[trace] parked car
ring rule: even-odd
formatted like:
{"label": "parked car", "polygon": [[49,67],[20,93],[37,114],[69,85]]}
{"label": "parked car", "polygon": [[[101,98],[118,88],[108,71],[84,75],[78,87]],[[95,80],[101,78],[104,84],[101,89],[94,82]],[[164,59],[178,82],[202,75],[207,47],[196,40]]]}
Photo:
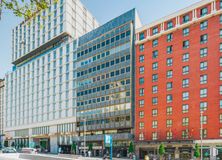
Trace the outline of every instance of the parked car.
{"label": "parked car", "polygon": [[12,147],[7,147],[2,149],[2,153],[17,153],[16,149]]}
{"label": "parked car", "polygon": [[21,152],[23,153],[36,154],[37,154],[37,149],[33,148],[22,148]]}

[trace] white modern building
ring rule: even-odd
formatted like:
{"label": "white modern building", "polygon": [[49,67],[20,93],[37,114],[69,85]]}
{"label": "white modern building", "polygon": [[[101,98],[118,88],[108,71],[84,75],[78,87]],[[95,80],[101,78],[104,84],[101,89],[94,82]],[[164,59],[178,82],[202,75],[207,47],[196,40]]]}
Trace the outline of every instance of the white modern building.
{"label": "white modern building", "polygon": [[4,116],[5,138],[6,144],[20,148],[30,146],[38,146],[53,153],[58,152],[58,147],[62,148],[63,152],[70,153],[72,143],[77,140],[76,127],[76,65],[74,61],[76,56],[73,52],[77,47],[77,38],[82,35],[98,27],[98,23],[82,4],[79,0],[60,0],[56,3],[53,3],[49,8],[38,13],[30,19],[19,24],[12,32],[12,55],[13,71],[5,76],[5,112]]}
{"label": "white modern building", "polygon": [[5,84],[3,79],[0,79],[0,147],[2,147],[2,144],[3,140],[2,142],[3,138],[3,126],[4,128],[3,121],[3,113],[4,109],[3,111],[4,105],[4,98],[5,86],[4,88]]}

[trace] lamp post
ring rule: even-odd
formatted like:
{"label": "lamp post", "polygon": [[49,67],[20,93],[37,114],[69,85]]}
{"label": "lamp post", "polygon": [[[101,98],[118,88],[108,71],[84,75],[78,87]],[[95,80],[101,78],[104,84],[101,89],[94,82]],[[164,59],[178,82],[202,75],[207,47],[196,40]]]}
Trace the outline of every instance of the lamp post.
{"label": "lamp post", "polygon": [[201,121],[200,119],[201,126],[200,130],[201,136],[200,134],[201,142],[201,160],[203,159],[203,121],[202,123],[203,117],[203,111],[200,112],[201,116]]}
{"label": "lamp post", "polygon": [[86,155],[86,119],[84,117],[84,158]]}

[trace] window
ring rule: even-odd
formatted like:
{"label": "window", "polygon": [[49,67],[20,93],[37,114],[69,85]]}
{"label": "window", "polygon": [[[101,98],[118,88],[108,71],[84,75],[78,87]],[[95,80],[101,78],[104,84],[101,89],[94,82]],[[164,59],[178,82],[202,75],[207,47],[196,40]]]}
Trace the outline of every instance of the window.
{"label": "window", "polygon": [[167,78],[172,78],[173,74],[173,72],[174,71],[170,70],[168,71],[167,72]]}
{"label": "window", "polygon": [[208,28],[208,21],[204,21],[200,23],[200,30],[204,30]]}
{"label": "window", "polygon": [[189,98],[189,92],[183,92],[182,95],[182,100],[188,100]]}
{"label": "window", "polygon": [[222,29],[220,29],[220,38],[222,38]]}
{"label": "window", "polygon": [[153,35],[158,34],[158,27],[154,27],[152,30]]}
{"label": "window", "polygon": [[183,49],[185,49],[189,48],[189,40],[185,40],[187,41],[183,41]]}
{"label": "window", "polygon": [[167,131],[166,139],[169,140],[170,140],[174,137],[173,136],[171,131]]}
{"label": "window", "polygon": [[166,122],[166,126],[168,127],[172,127],[172,120],[170,119],[169,121],[169,118]]}
{"label": "window", "polygon": [[168,22],[167,23],[167,29],[169,29],[173,28],[173,23],[174,22],[170,21]]}
{"label": "window", "polygon": [[188,104],[184,104],[183,106],[182,104],[182,112],[184,113],[188,113],[189,109],[189,105]]}
{"label": "window", "polygon": [[220,109],[222,109],[222,99],[221,101],[220,99],[219,104]]}
{"label": "window", "polygon": [[167,107],[166,112],[167,110],[167,115],[172,115],[172,107]]}
{"label": "window", "polygon": [[140,52],[143,52],[144,50],[144,44],[141,44],[140,46],[139,44],[139,48]]}
{"label": "window", "polygon": [[189,66],[183,66],[182,70],[183,74],[184,75],[189,73]]}
{"label": "window", "polygon": [[158,98],[157,97],[153,97],[152,100],[152,105],[157,105],[158,103]]}
{"label": "window", "polygon": [[157,116],[158,114],[158,110],[157,109],[153,109],[152,112],[152,116]]}
{"label": "window", "polygon": [[159,69],[158,68],[158,62],[154,62],[152,65],[152,69],[155,70]]}
{"label": "window", "polygon": [[144,111],[140,111],[139,114],[140,118],[144,118]]}
{"label": "window", "polygon": [[222,80],[222,71],[220,71],[220,80]]}
{"label": "window", "polygon": [[158,46],[158,39],[156,39],[152,41],[152,46],[154,47]]}
{"label": "window", "polygon": [[188,36],[190,31],[189,28],[184,28],[183,31],[183,36]]}
{"label": "window", "polygon": [[142,63],[144,62],[144,55],[141,55],[139,58],[139,62]]}
{"label": "window", "polygon": [[[207,137],[207,130],[206,129],[202,129],[202,137],[205,138]],[[201,133],[200,134],[201,136]]]}
{"label": "window", "polygon": [[204,16],[208,14],[208,10],[207,7],[205,7],[200,10],[200,15],[203,16]]}
{"label": "window", "polygon": [[189,53],[185,53],[184,55],[183,53],[182,61],[184,62],[189,61]]}
{"label": "window", "polygon": [[144,74],[144,66],[141,66],[139,69],[139,73],[142,74]]}
{"label": "window", "polygon": [[139,83],[140,85],[144,84],[144,77],[140,77],[142,78],[139,78]]}
{"label": "window", "polygon": [[220,134],[219,132],[221,138],[222,136],[222,128],[220,128]]}
{"label": "window", "polygon": [[144,140],[144,135],[145,134],[141,133],[139,135],[139,140],[142,141]]}
{"label": "window", "polygon": [[187,23],[190,19],[189,15],[184,15],[183,18],[183,23]]}
{"label": "window", "polygon": [[153,122],[152,120],[152,128],[157,128],[158,127],[158,123],[155,119]]}
{"label": "window", "polygon": [[172,41],[173,37],[173,35],[174,34],[171,33],[167,34],[167,42],[168,42]]}
{"label": "window", "polygon": [[145,37],[144,32],[140,33],[139,34],[139,40],[143,40]]}
{"label": "window", "polygon": [[222,52],[222,44],[221,42],[219,48],[220,52]]}
{"label": "window", "polygon": [[158,80],[158,74],[153,74],[152,77],[152,82],[157,82]]}
{"label": "window", "polygon": [[152,93],[154,94],[158,92],[158,86],[152,86]]}
{"label": "window", "polygon": [[154,59],[158,57],[158,51],[156,50],[152,52],[152,58]]}
{"label": "window", "polygon": [[202,71],[203,70],[207,70],[207,62],[205,61],[203,62],[201,62],[200,65],[200,70]]}
{"label": "window", "polygon": [[145,123],[141,122],[139,124],[139,129],[144,129],[144,124]]}
{"label": "window", "polygon": [[202,119],[200,115],[200,123],[205,124],[207,124],[207,116],[202,116]]}
{"label": "window", "polygon": [[171,91],[173,87],[173,83],[171,82],[167,82],[167,88],[168,92],[170,89]]}
{"label": "window", "polygon": [[173,62],[173,59],[171,58],[167,58],[167,66],[172,66]]}
{"label": "window", "polygon": [[220,66],[222,66],[222,57],[220,57]]}
{"label": "window", "polygon": [[189,87],[189,79],[183,79],[182,84],[183,89],[184,88]]}
{"label": "window", "polygon": [[202,35],[200,37],[200,43],[203,44],[207,42],[208,40],[208,35],[206,34]]}
{"label": "window", "polygon": [[186,117],[182,119],[182,126],[188,126],[189,124],[189,119],[190,118]]}
{"label": "window", "polygon": [[222,9],[222,0],[220,0],[220,9]]}
{"label": "window", "polygon": [[140,96],[144,96],[144,88],[140,88],[139,93]]}
{"label": "window", "polygon": [[139,100],[139,107],[143,107],[144,105],[144,100]]}
{"label": "window", "polygon": [[200,97],[202,98],[207,97],[207,89],[205,87],[204,89],[200,89]]}
{"label": "window", "polygon": [[204,111],[207,110],[207,106],[208,106],[207,102],[200,102],[200,111]]}
{"label": "window", "polygon": [[208,53],[208,48],[201,48],[200,51],[200,55],[201,59],[202,57],[206,57]]}
{"label": "window", "polygon": [[157,134],[157,132],[153,132],[152,135],[152,140],[157,140],[158,139]]}
{"label": "window", "polygon": [[220,95],[222,95],[222,85],[220,85],[219,90]]}
{"label": "window", "polygon": [[222,123],[222,113],[221,115],[220,113],[219,118],[220,123]]}
{"label": "window", "polygon": [[206,84],[207,82],[207,75],[201,75],[200,78],[200,84]]}
{"label": "window", "polygon": [[173,48],[172,44],[171,46],[167,46],[167,52],[168,54],[172,53],[173,49]]}
{"label": "window", "polygon": [[188,137],[188,132],[189,134],[188,130],[183,130],[182,133],[182,137],[183,139],[187,139]]}
{"label": "window", "polygon": [[167,95],[166,100],[167,98],[167,103],[168,103],[172,102],[173,98],[172,94],[168,94],[170,95]]}
{"label": "window", "polygon": [[222,15],[220,15],[220,24],[222,24]]}

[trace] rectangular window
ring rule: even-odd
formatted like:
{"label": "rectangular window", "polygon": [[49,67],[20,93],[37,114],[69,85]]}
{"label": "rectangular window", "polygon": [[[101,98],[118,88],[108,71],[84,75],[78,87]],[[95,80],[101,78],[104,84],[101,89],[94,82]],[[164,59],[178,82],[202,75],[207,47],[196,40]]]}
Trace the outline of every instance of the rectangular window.
{"label": "rectangular window", "polygon": [[188,100],[189,98],[189,92],[183,92],[182,95],[182,100]]}
{"label": "rectangular window", "polygon": [[153,109],[152,112],[152,116],[157,116],[158,114],[158,110],[157,109]]}
{"label": "rectangular window", "polygon": [[220,61],[218,62],[220,62],[220,66],[222,66],[222,57],[220,57]]}
{"label": "rectangular window", "polygon": [[167,102],[167,103],[171,103],[173,99],[173,98],[172,94],[169,94],[169,96],[168,94],[166,98]]}
{"label": "rectangular window", "polygon": [[166,122],[166,127],[172,127],[172,123],[173,124],[171,119],[168,119]]}
{"label": "rectangular window", "polygon": [[167,78],[172,78],[173,74],[173,72],[174,71],[170,70],[168,71],[167,72]]}
{"label": "rectangular window", "polygon": [[183,18],[183,23],[185,23],[189,22],[190,18],[189,15],[184,15]]}
{"label": "rectangular window", "polygon": [[143,107],[144,105],[144,100],[139,100],[139,107]]}
{"label": "rectangular window", "polygon": [[152,30],[153,35],[158,34],[158,27],[154,27]]}
{"label": "rectangular window", "polygon": [[208,48],[201,48],[200,51],[200,55],[201,59],[202,57],[206,57],[208,53]]}
{"label": "rectangular window", "polygon": [[158,98],[157,97],[153,97],[152,100],[152,105],[157,105],[158,103]]}
{"label": "rectangular window", "polygon": [[208,35],[206,34],[202,35],[200,37],[200,43],[202,44],[207,43],[208,39]]}
{"label": "rectangular window", "polygon": [[207,62],[205,61],[203,62],[201,62],[200,65],[200,70],[202,71],[203,70],[207,70],[208,66]]}
{"label": "rectangular window", "polygon": [[172,90],[173,86],[173,82],[167,82],[167,88],[168,92],[170,90]]}
{"label": "rectangular window", "polygon": [[183,49],[185,49],[189,48],[189,43],[190,45],[189,40],[185,40],[187,41],[183,41]]}
{"label": "rectangular window", "polygon": [[222,38],[222,29],[220,29],[220,38]]}
{"label": "rectangular window", "polygon": [[220,17],[220,24],[222,24],[222,15],[220,15],[219,19]]}
{"label": "rectangular window", "polygon": [[222,52],[222,44],[221,42],[219,48],[220,52]]}
{"label": "rectangular window", "polygon": [[158,123],[155,119],[153,122],[152,120],[152,128],[157,128],[158,127]]}
{"label": "rectangular window", "polygon": [[142,141],[144,140],[144,135],[145,134],[141,133],[139,135],[139,140]]}
{"label": "rectangular window", "polygon": [[172,41],[173,37],[173,35],[174,34],[171,33],[167,34],[167,42],[168,42]]}
{"label": "rectangular window", "polygon": [[142,74],[144,74],[144,66],[141,66],[139,69],[139,73]]}
{"label": "rectangular window", "polygon": [[144,62],[144,55],[141,55],[139,58],[139,62],[142,63]]}
{"label": "rectangular window", "polygon": [[144,84],[144,77],[140,77],[142,78],[139,78],[139,83],[140,85]]}
{"label": "rectangular window", "polygon": [[182,104],[182,112],[184,113],[188,113],[189,109],[189,105],[188,104],[184,104],[183,106]]}
{"label": "rectangular window", "polygon": [[220,95],[222,95],[222,85],[220,85],[219,90]]}
{"label": "rectangular window", "polygon": [[144,129],[144,124],[145,123],[141,122],[139,124],[139,129]]}
{"label": "rectangular window", "polygon": [[167,58],[167,66],[172,66],[173,64],[173,59],[171,58]]}
{"label": "rectangular window", "polygon": [[182,61],[184,62],[189,61],[189,53],[185,53],[184,55],[183,53]]}
{"label": "rectangular window", "polygon": [[189,28],[184,28],[183,31],[183,36],[188,36],[190,31]]}
{"label": "rectangular window", "polygon": [[183,79],[182,84],[183,89],[184,88],[189,87],[189,79]]}
{"label": "rectangular window", "polygon": [[207,82],[207,75],[201,75],[200,78],[200,84],[206,84]]}
{"label": "rectangular window", "polygon": [[186,117],[182,119],[182,126],[188,126],[189,124],[189,119],[190,118]]}
{"label": "rectangular window", "polygon": [[159,69],[158,68],[158,62],[154,62],[152,65],[152,69],[155,70]]}
{"label": "rectangular window", "polygon": [[202,8],[200,11],[200,15],[203,16],[207,15],[208,13],[208,8],[206,7]]}
{"label": "rectangular window", "polygon": [[208,21],[207,20],[200,23],[200,30],[206,30],[208,27]]}
{"label": "rectangular window", "polygon": [[173,50],[173,46],[171,45],[172,46],[167,46],[167,53],[170,54],[171,54]]}
{"label": "rectangular window", "polygon": [[152,41],[152,46],[154,47],[158,46],[158,39],[156,39]]}
{"label": "rectangular window", "polygon": [[182,70],[183,74],[184,75],[189,73],[189,66],[183,66]]}
{"label": "rectangular window", "polygon": [[202,98],[207,97],[207,89],[205,87],[204,89],[200,89],[200,97]]}
{"label": "rectangular window", "polygon": [[152,140],[157,140],[158,138],[157,132],[153,132],[152,135]]}
{"label": "rectangular window", "polygon": [[139,94],[140,96],[144,96],[144,88],[140,88],[139,90]]}
{"label": "rectangular window", "polygon": [[139,48],[140,52],[143,52],[144,50],[144,44],[141,44],[140,46],[139,44]]}
{"label": "rectangular window", "polygon": [[169,29],[173,28],[173,23],[174,22],[170,21],[168,22],[167,23],[167,29]]}
{"label": "rectangular window", "polygon": [[222,71],[220,71],[220,75],[219,79],[222,80]]}
{"label": "rectangular window", "polygon": [[167,107],[166,111],[167,113],[167,115],[172,115],[172,111],[173,111],[172,107]]}
{"label": "rectangular window", "polygon": [[158,80],[158,74],[153,74],[152,77],[152,82],[157,82]]}
{"label": "rectangular window", "polygon": [[152,86],[152,93],[154,94],[158,92],[158,86]]}
{"label": "rectangular window", "polygon": [[221,115],[220,113],[219,118],[220,123],[222,123],[222,113]]}
{"label": "rectangular window", "polygon": [[187,139],[189,137],[188,133],[189,135],[188,131],[189,132],[188,130],[183,130],[182,133],[182,137],[183,139]]}
{"label": "rectangular window", "polygon": [[158,51],[156,50],[152,52],[152,58],[154,59],[158,58]]}
{"label": "rectangular window", "polygon": [[139,34],[139,40],[143,40],[145,37],[144,32],[140,33]]}
{"label": "rectangular window", "polygon": [[207,110],[207,106],[208,106],[207,102],[200,102],[200,111],[204,111]]}
{"label": "rectangular window", "polygon": [[140,111],[139,114],[140,118],[144,118],[144,111]]}
{"label": "rectangular window", "polygon": [[205,124],[207,124],[207,116],[202,116],[202,119],[200,116],[200,123]]}
{"label": "rectangular window", "polygon": [[[207,130],[206,129],[202,129],[202,137],[205,138],[207,137]],[[201,135],[201,134],[200,133],[200,135]]]}

